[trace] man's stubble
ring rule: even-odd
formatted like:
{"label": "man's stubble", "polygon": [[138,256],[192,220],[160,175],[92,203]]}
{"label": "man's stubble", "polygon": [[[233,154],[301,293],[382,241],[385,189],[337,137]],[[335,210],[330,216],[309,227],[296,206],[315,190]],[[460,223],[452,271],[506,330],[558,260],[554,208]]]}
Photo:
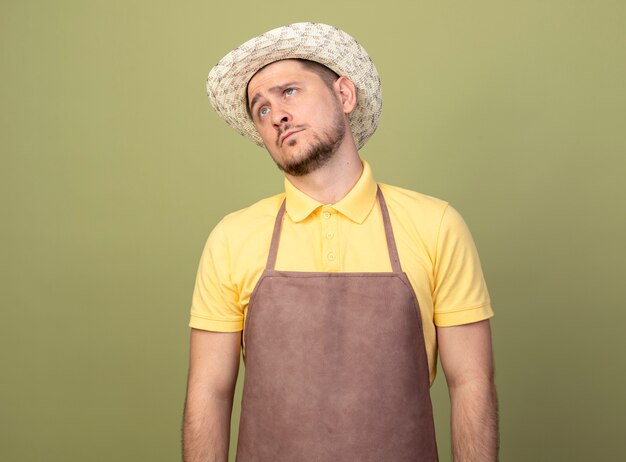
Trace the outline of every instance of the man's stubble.
{"label": "man's stubble", "polygon": [[[289,175],[294,176],[304,176],[317,170],[329,162],[333,157],[342,143],[345,136],[346,128],[346,123],[343,112],[338,104],[336,104],[332,123],[329,129],[320,134],[314,134],[314,138],[310,145],[303,147],[303,154],[293,161],[288,161],[282,164],[277,161],[275,161],[279,169]],[[286,140],[287,144],[293,143],[293,145],[297,144],[296,140]],[[284,131],[288,130],[291,127],[286,127]]]}

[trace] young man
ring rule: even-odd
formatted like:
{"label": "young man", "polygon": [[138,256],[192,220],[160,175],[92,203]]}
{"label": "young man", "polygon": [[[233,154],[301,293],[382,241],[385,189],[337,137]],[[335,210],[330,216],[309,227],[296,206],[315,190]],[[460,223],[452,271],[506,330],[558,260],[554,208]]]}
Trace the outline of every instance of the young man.
{"label": "young man", "polygon": [[192,305],[190,371],[184,422],[184,453],[186,461],[227,461],[232,398],[243,344],[246,369],[237,455],[237,461],[437,461],[437,453],[429,392],[439,354],[451,395],[454,456],[456,461],[495,461],[497,457],[497,418],[489,320],[492,312],[475,247],[463,220],[447,203],[418,193],[374,182],[369,165],[361,160],[358,151],[375,131],[382,104],[378,73],[364,49],[347,33],[323,24],[301,23],[275,29],[240,46],[220,61],[210,73],[207,84],[210,100],[217,112],[239,132],[265,147],[285,176],[285,192],[225,217],[211,233],[201,260]]}

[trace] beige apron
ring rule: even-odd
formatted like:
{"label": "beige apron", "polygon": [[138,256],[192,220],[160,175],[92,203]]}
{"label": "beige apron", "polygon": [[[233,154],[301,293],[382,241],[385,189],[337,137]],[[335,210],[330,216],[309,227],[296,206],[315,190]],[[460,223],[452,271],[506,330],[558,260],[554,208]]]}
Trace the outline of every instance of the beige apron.
{"label": "beige apron", "polygon": [[244,332],[245,356],[245,376],[237,456],[237,462],[282,462],[311,461],[399,462],[404,461],[434,462],[438,460],[429,390],[429,371],[417,299],[405,273],[401,269],[386,204],[379,187],[377,194],[383,218],[392,272],[343,273],[275,271],[275,264],[285,206],[284,201],[277,216],[266,268],[252,294]]}

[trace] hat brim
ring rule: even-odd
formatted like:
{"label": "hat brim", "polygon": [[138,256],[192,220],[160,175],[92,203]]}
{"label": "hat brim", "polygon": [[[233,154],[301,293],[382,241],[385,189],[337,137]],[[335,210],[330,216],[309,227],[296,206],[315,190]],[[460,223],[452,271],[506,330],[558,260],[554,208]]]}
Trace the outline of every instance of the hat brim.
{"label": "hat brim", "polygon": [[246,90],[249,81],[259,69],[275,61],[296,58],[310,60],[323,64],[341,76],[347,76],[357,87],[357,106],[350,115],[350,123],[356,146],[359,150],[372,135],[376,129],[382,108],[382,93],[379,75],[372,61],[363,47],[344,31],[328,25],[316,23],[296,23],[269,31],[244,43],[221,59],[209,73],[206,86],[210,102],[218,114],[239,133],[262,147],[263,143],[248,114],[247,107]]}

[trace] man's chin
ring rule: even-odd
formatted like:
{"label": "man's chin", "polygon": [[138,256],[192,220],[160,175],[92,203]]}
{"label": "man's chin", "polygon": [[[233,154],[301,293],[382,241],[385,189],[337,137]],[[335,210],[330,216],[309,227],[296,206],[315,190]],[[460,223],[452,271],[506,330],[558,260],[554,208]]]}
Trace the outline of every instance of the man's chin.
{"label": "man's chin", "polygon": [[317,170],[325,165],[333,156],[336,151],[328,146],[318,147],[312,147],[308,152],[298,156],[297,160],[293,160],[293,155],[291,161],[283,164],[284,165],[277,164],[280,170],[289,175],[299,177],[307,175]]}

